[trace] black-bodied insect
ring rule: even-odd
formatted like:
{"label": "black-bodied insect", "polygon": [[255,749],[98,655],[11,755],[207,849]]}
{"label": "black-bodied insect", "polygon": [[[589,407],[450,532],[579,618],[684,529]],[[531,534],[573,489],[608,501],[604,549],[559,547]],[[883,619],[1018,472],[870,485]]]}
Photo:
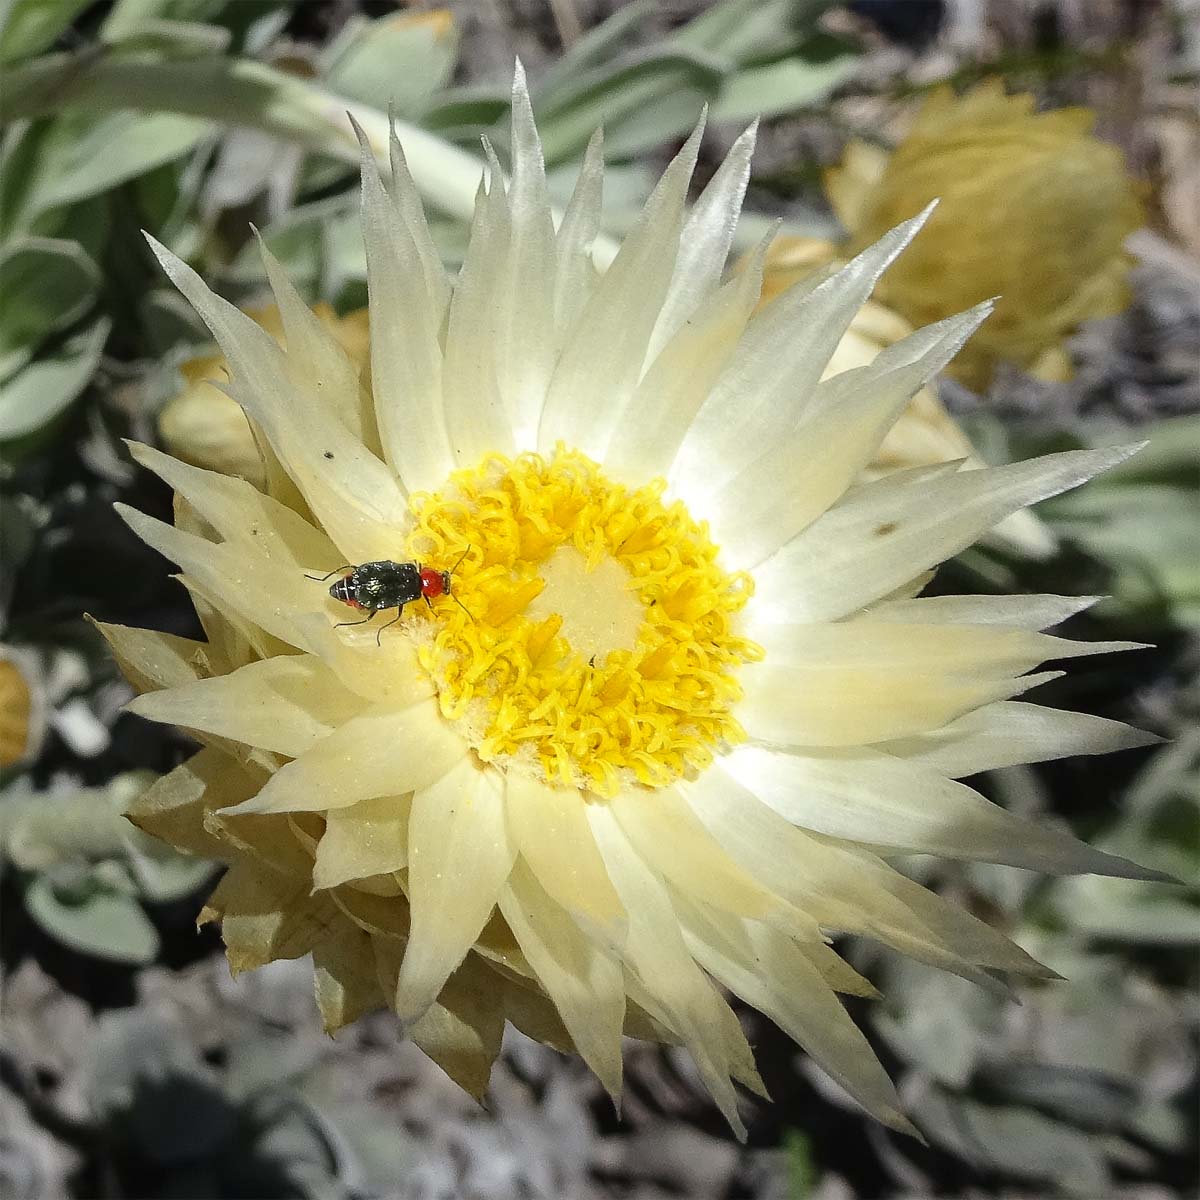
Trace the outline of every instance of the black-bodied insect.
{"label": "black-bodied insect", "polygon": [[401,619],[406,604],[423,598],[432,610],[432,599],[444,595],[450,596],[470,616],[469,612],[452,593],[452,574],[469,551],[469,547],[450,570],[439,571],[414,562],[401,562],[382,560],[355,565],[346,563],[323,576],[305,575],[309,579],[322,582],[343,571],[351,572],[330,585],[329,595],[343,604],[368,614],[363,621],[338,622],[335,628],[369,623],[378,612],[394,608],[398,609],[397,616],[377,630],[377,644],[381,645],[381,632]]}

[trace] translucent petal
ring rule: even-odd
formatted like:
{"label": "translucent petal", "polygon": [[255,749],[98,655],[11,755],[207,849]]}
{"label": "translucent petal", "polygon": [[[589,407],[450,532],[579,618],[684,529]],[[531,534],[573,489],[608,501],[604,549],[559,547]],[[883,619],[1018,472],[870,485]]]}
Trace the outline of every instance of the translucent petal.
{"label": "translucent petal", "polygon": [[695,495],[736,475],[796,424],[836,346],[884,270],[912,240],[933,208],[896,228],[830,278],[809,280],[784,293],[751,321],[735,355],[700,412],[684,444],[673,477],[683,495]]}
{"label": "translucent petal", "polygon": [[208,811],[241,802],[258,791],[263,781],[260,774],[242,766],[221,751],[206,747],[156,781],[133,800],[125,812],[126,817],[140,829],[183,852],[216,859],[227,858],[230,850],[205,828],[204,819]]}
{"label": "translucent petal", "polygon": [[756,571],[755,608],[770,620],[813,621],[841,618],[885,596],[923,570],[959,553],[997,522],[1018,509],[1071,488],[1128,457],[1137,447],[1119,447],[1097,450],[1065,452],[1003,467],[936,475],[902,473],[855,490]]}
{"label": "translucent petal", "polygon": [[411,912],[411,931],[397,985],[395,1006],[400,1019],[407,1024],[418,1020],[438,994],[449,975],[459,966],[491,915],[516,856],[505,826],[503,776],[490,768],[478,768],[471,758],[463,758],[457,766],[433,784],[417,790],[413,798],[408,841],[408,890]]}
{"label": "translucent petal", "polygon": [[354,437],[364,445],[378,449],[376,424],[369,390],[361,384],[358,366],[351,360],[329,326],[304,302],[282,266],[259,236],[260,252],[282,322],[288,358],[295,372],[318,390],[323,403],[333,411]]}
{"label": "translucent petal", "polygon": [[749,177],[758,126],[756,121],[737,138],[723,162],[691,209],[681,233],[679,253],[669,287],[647,350],[647,362],[652,362],[695,312],[700,304],[719,284],[725,267]]}
{"label": "translucent petal", "polygon": [[759,923],[743,920],[684,900],[681,904],[686,941],[693,955],[713,976],[770,1019],[807,1050],[816,1062],[879,1120],[906,1133],[915,1131],[900,1109],[900,1101],[891,1082],[864,1037],[812,963],[783,934]]}
{"label": "translucent petal", "polygon": [[944,365],[991,309],[985,305],[916,334],[884,352],[844,393],[792,429],[784,430],[743,470],[718,489],[709,488],[693,514],[708,518],[730,568],[752,568],[792,539],[832,506],[873,459],[881,443],[916,391]]}
{"label": "translucent petal", "polygon": [[753,918],[784,917],[783,906],[721,849],[676,790],[663,787],[649,796],[639,791],[621,791],[608,804],[630,845],[655,873],[669,880],[681,893],[699,897],[721,909]]}
{"label": "translucent petal", "polygon": [[740,1139],[746,1135],[736,1108],[737,1096],[730,1080],[737,1062],[753,1061],[748,1046],[730,1012],[693,960],[685,945],[673,907],[663,882],[637,857],[607,805],[588,805],[588,817],[610,875],[629,914],[630,924],[624,959],[646,988],[648,1005],[661,1009],[667,1025],[678,1033],[694,1057],[706,1086]]}
{"label": "translucent petal", "polygon": [[1102,754],[1161,742],[1159,736],[1118,722],[1085,713],[1057,710],[1018,701],[1005,701],[984,706],[928,733],[889,743],[883,747],[888,753],[917,762],[954,779],[1011,765],[1091,754]]}
{"label": "translucent petal", "polygon": [[355,927],[349,920],[343,919],[328,935],[314,946],[313,959],[316,997],[325,1032],[332,1033],[374,1009],[385,1006],[386,1000],[378,984],[374,967],[374,956],[370,936]]}
{"label": "translucent petal", "polygon": [[638,484],[667,472],[696,413],[734,349],[758,298],[761,272],[752,266],[702,302],[655,360],[632,395],[622,420],[616,425],[603,461],[610,475]]}
{"label": "translucent petal", "polygon": [[443,393],[446,424],[457,466],[471,466],[489,452],[507,454],[513,449],[512,416],[506,408],[495,368],[501,332],[496,308],[504,281],[509,235],[502,183],[493,177],[490,194],[483,194],[482,184],[471,226],[469,246],[451,301],[443,379]]}
{"label": "translucent petal", "polygon": [[555,1005],[577,1049],[614,1100],[620,1095],[622,1074],[621,1039],[625,1008],[625,992],[622,966],[595,944],[547,894],[524,862],[519,861],[500,897],[500,909],[538,978]]}
{"label": "translucent petal", "polygon": [[1158,876],[1122,859],[1097,851],[1063,832],[1021,818],[988,801],[972,789],[923,766],[870,750],[800,754],[782,753],[759,747],[737,747],[723,762],[731,775],[792,823],[829,836],[885,847],[895,851],[939,854],[948,857],[1008,864],[1055,874],[1095,873],[1134,878],[1154,878]]}
{"label": "translucent petal", "polygon": [[1049,595],[966,595],[962,596],[933,596],[880,602],[860,615],[860,620],[876,620],[888,623],[998,625],[1038,630],[1043,630],[1059,624],[1096,603],[1099,597],[1072,597]]}
{"label": "translucent petal", "polygon": [[560,355],[548,391],[539,429],[538,446],[547,453],[561,440],[601,462],[610,434],[642,374],[647,344],[667,290],[677,253],[687,188],[697,156],[702,126],[698,126],[661,178],[634,227],[588,301]]}
{"label": "translucent petal", "polygon": [[325,829],[318,844],[313,870],[313,888],[328,889],[349,881],[365,879],[403,869],[407,864],[407,845],[411,798],[407,795],[369,798],[345,808],[332,809],[327,812]]}
{"label": "translucent petal", "polygon": [[625,927],[625,913],[597,849],[584,810],[584,801],[577,792],[545,785],[529,777],[512,772],[507,780],[506,807],[509,831],[518,852],[543,889],[584,927],[615,941],[622,937]]}
{"label": "translucent petal", "polygon": [[745,696],[735,711],[738,720],[756,740],[788,746],[809,747],[859,746],[901,738],[937,728],[983,704],[1006,699],[1060,676],[1062,672],[1046,672],[1014,679],[994,676],[977,679],[940,672],[900,669],[890,672],[860,664],[839,668],[774,666],[767,662],[747,665],[740,674]]}
{"label": "translucent petal", "polygon": [[439,338],[441,320],[427,288],[425,263],[407,225],[397,219],[396,207],[384,188],[373,154],[361,130],[356,128],[362,150],[362,223],[366,252],[370,316],[371,378],[380,437],[387,461],[410,492],[436,488],[442,484],[454,465],[443,417],[442,392],[442,354]]}
{"label": "translucent petal", "polygon": [[492,1066],[500,1051],[505,1017],[500,1004],[499,985],[492,972],[468,960],[450,979],[438,999],[408,1031],[412,1040],[473,1098],[481,1100],[487,1088]]}
{"label": "translucent petal", "polygon": [[141,692],[185,684],[209,673],[208,647],[202,642],[156,631],[98,622],[94,625],[105,638],[122,672],[132,685]]}
{"label": "translucent petal", "polygon": [[425,787],[444,776],[466,753],[465,743],[442,721],[433,703],[419,702],[405,708],[377,707],[351,719],[277,772],[257,796],[229,811],[240,813],[323,811],[349,806],[363,799],[402,793]]}
{"label": "translucent petal", "polygon": [[806,670],[824,669],[835,675],[845,668],[866,667],[878,671],[881,687],[887,686],[904,673],[944,674],[949,679],[960,676],[1020,674],[1045,661],[1144,648],[1134,642],[1076,642],[1018,628],[995,625],[888,624],[880,620],[854,620],[837,624],[749,625],[750,635],[767,649],[766,661],[774,665]]}
{"label": "translucent petal", "polygon": [[598,278],[593,259],[593,246],[599,230],[602,201],[604,160],[602,131],[598,129],[589,141],[572,195],[558,230],[556,240],[557,260],[554,287],[554,304],[555,326],[560,342],[575,323],[590,297]]}
{"label": "translucent petal", "polygon": [[134,698],[126,708],[142,717],[210,734],[297,758],[341,724],[360,713],[368,702],[343,688],[334,674],[317,659],[307,655],[291,655],[254,662],[231,673],[148,693]]}
{"label": "translucent petal", "polygon": [[760,881],[830,929],[871,936],[922,961],[974,978],[980,977],[975,965],[1034,974],[1045,974],[1031,958],[1004,937],[904,877],[876,857],[847,844],[836,843],[793,826],[719,767],[712,768],[687,787],[688,802],[725,849]]}
{"label": "translucent petal", "polygon": [[306,570],[322,573],[339,565],[344,560],[329,538],[294,511],[264,495],[244,480],[190,466],[141,443],[127,442],[132,456],[140,464],[156,474],[191,505],[223,539],[250,547],[254,553],[297,571]]}
{"label": "translucent petal", "polygon": [[[555,364],[556,353],[554,293],[557,264],[555,235],[547,191],[542,150],[535,125],[524,71],[518,61],[513,80],[511,134],[512,179],[508,192],[510,227],[502,286],[490,290],[497,328],[495,361],[500,389],[523,449],[531,449]],[[493,180],[493,188],[500,189],[500,180]]]}
{"label": "translucent petal", "polygon": [[276,960],[300,958],[309,953],[342,918],[333,903],[322,894],[309,895],[309,880],[303,877],[288,877],[253,859],[238,859],[229,869],[201,912],[197,925],[219,919],[231,972],[235,975]]}
{"label": "translucent petal", "polygon": [[228,391],[262,429],[324,528],[352,562],[387,556],[397,528],[404,528],[408,507],[391,473],[328,409],[270,336],[242,312],[210,291],[196,273],[154,240],[148,239],[165,271],[207,324],[229,363],[233,378]]}

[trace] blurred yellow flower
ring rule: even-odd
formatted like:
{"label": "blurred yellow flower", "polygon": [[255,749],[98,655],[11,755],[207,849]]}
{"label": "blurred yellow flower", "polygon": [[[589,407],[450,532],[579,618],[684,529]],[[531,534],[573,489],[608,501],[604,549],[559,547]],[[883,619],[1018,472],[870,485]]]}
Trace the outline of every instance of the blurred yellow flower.
{"label": "blurred yellow flower", "polygon": [[[265,467],[250,424],[240,405],[214,384],[226,384],[230,375],[225,357],[218,352],[191,358],[179,367],[185,382],[184,388],[164,406],[159,417],[159,433],[172,454],[190,464],[242,478],[258,487],[265,486]],[[362,309],[339,318],[329,304],[319,303],[313,311],[356,364],[367,368],[369,356],[368,310]],[[283,326],[277,305],[244,310],[257,323],[282,345]]]}
{"label": "blurred yellow flower", "polygon": [[852,143],[841,166],[828,172],[827,188],[832,204],[850,234],[849,255],[857,252],[937,197],[941,203],[913,248],[882,281],[875,296],[916,325],[936,320],[990,297],[999,297],[992,317],[970,340],[948,370],[976,390],[987,386],[997,361],[1008,360],[1050,379],[1070,374],[1062,340],[1084,320],[1114,314],[1127,306],[1129,258],[1122,245],[1142,221],[1141,206],[1119,150],[1090,135],[1095,115],[1082,107],[1035,113],[1032,95],[1005,96],[1001,82],[988,80],[960,99],[944,88],[926,100],[907,136],[891,155],[861,143]]}
{"label": "blurred yellow flower", "polygon": [[266,489],[136,446],[134,456],[176,490],[174,525],[122,507],[130,527],[181,567],[206,632],[205,642],[109,625],[104,632],[139,695],[131,711],[192,731],[204,748],[135,801],[129,816],[148,833],[230,864],[201,919],[219,920],[233,970],[313,954],[318,1005],[330,1030],[387,1003],[416,1042],[473,1095],[483,1095],[506,1023],[582,1057],[615,1097],[622,1086],[622,1033],[685,1046],[724,1114],[743,1136],[735,1081],[764,1092],[745,1034],[714,980],[769,1016],[878,1119],[911,1131],[891,1082],[835,994],[873,995],[873,988],[829,947],[828,930],[852,931],[984,984],[992,971],[1046,975],[1017,945],[894,870],[885,857],[917,850],[1059,873],[1145,874],[1137,867],[994,805],[959,779],[1002,764],[1140,745],[1151,739],[1116,722],[1019,702],[1039,662],[1131,647],[1063,640],[1040,632],[1087,604],[1071,597],[918,596],[936,566],[1011,513],[1125,459],[1130,447],[1077,452],[972,472],[941,464],[862,485],[860,477],[897,415],[988,314],[987,304],[907,336],[862,367],[820,381],[828,360],[881,274],[912,240],[926,214],[910,219],[818,287],[800,284],[756,316],[762,265],[722,279],[754,143],[745,132],[692,210],[685,205],[701,129],[671,163],[606,273],[594,268],[604,156],[593,138],[572,199],[556,231],[528,92],[519,69],[513,86],[511,182],[491,159],[458,277],[442,266],[397,140],[388,183],[364,146],[363,217],[370,301],[370,379],[264,254],[286,335],[282,347],[157,243],[162,266],[210,326],[230,365],[232,392],[263,432]]}
{"label": "blurred yellow flower", "polygon": [[26,759],[30,745],[30,730],[33,704],[29,687],[21,670],[16,663],[6,657],[0,657],[0,769],[16,765]]}

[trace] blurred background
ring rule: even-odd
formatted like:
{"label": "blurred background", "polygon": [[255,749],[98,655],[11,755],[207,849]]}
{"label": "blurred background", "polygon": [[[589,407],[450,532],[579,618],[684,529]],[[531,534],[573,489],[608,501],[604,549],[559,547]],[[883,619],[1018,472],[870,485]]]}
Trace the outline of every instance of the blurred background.
{"label": "blurred background", "polygon": [[[650,1198],[875,1200],[940,1196],[1156,1200],[1196,1194],[1200,817],[1200,5],[1194,0],[683,0],[481,0],[440,5],[377,0],[0,0],[0,1195],[10,1198]],[[129,694],[84,616],[197,636],[200,628],[172,566],[134,538],[111,510],[115,499],[169,519],[170,493],[129,461],[122,437],[163,444],[184,459],[253,477],[259,468],[241,414],[206,382],[221,371],[204,329],[154,265],[139,230],[149,230],[271,329],[252,221],[353,354],[365,355],[365,266],[357,226],[356,150],[343,113],[351,107],[377,141],[391,107],[448,264],[462,255],[484,133],[504,151],[511,65],[518,54],[527,68],[555,195],[568,195],[591,131],[605,126],[605,232],[619,238],[665,162],[708,104],[698,189],[751,118],[763,118],[739,245],[744,251],[780,220],[763,291],[770,294],[853,251],[939,194],[942,208],[841,344],[839,370],[865,361],[909,327],[1003,293],[1000,309],[943,381],[917,398],[873,472],[963,456],[996,462],[1069,447],[1148,438],[1145,452],[1091,485],[1047,504],[942,569],[938,591],[1047,591],[1108,597],[1068,623],[1068,635],[1153,642],[1144,653],[1077,665],[1034,698],[1133,722],[1170,740],[1149,750],[994,772],[979,783],[993,798],[1184,880],[1180,887],[1095,878],[1048,880],[1017,869],[912,860],[910,872],[996,925],[1067,978],[998,995],[848,941],[839,946],[885,996],[850,1007],[892,1073],[927,1146],[875,1126],[764,1017],[741,1013],[775,1103],[744,1098],[749,1144],[735,1142],[681,1054],[630,1041],[621,1117],[583,1066],[512,1031],[481,1110],[376,1013],[331,1039],[321,1035],[306,962],[282,962],[232,981],[215,932],[193,924],[218,869],[144,838],[120,816],[128,801],[189,752],[184,737],[121,712]]]}

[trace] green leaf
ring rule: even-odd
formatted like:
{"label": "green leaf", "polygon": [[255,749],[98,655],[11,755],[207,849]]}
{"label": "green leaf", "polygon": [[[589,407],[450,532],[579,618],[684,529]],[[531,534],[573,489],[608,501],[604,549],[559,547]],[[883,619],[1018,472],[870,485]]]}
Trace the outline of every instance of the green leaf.
{"label": "green leaf", "polygon": [[63,412],[88,384],[98,364],[111,324],[109,318],[99,318],[84,331],[72,338],[53,354],[29,363],[13,377],[0,384],[0,442],[6,442],[35,432]]}
{"label": "green leaf", "polygon": [[[100,283],[98,268],[76,242],[64,240],[30,237],[16,239],[0,247],[0,294],[3,298],[3,321],[0,325],[0,356],[20,347],[33,347],[48,335],[67,328],[80,318],[94,302]],[[0,377],[8,373],[0,369]]]}
{"label": "green leaf", "polygon": [[33,214],[103,193],[120,183],[182,156],[210,131],[210,122],[165,112],[147,114],[131,111],[119,111],[100,116],[76,112],[61,115],[41,145],[34,184],[25,204]]}
{"label": "green leaf", "polygon": [[74,904],[60,898],[49,875],[40,875],[32,881],[25,894],[25,903],[28,911],[42,929],[58,941],[78,952],[132,965],[143,965],[155,959],[159,945],[157,932],[136,901],[126,895],[100,889]]}
{"label": "green leaf", "polygon": [[0,63],[6,63],[36,54],[50,47],[58,37],[91,2],[91,0],[0,0]]}
{"label": "green leaf", "polygon": [[727,79],[710,113],[714,121],[744,121],[759,117],[768,117],[797,109],[824,99],[851,75],[858,61],[856,55],[844,54],[822,61],[807,61],[799,57],[792,57],[764,66],[742,70]]}
{"label": "green leaf", "polygon": [[778,59],[792,52],[804,38],[813,32],[820,17],[834,0],[725,0],[712,6],[673,35],[671,44],[709,52],[739,65]]}
{"label": "green leaf", "polygon": [[326,76],[330,85],[341,94],[385,109],[391,106],[399,116],[410,118],[422,113],[433,96],[449,82],[457,62],[458,30],[447,13],[402,13],[377,20],[349,24],[326,53]]}
{"label": "green leaf", "polygon": [[721,65],[708,55],[699,52],[660,50],[639,55],[635,60],[587,71],[555,92],[549,100],[535,103],[546,161],[552,164],[580,153],[597,127],[604,126],[606,157],[626,157],[687,131],[697,118],[702,103],[716,95],[725,77]]}
{"label": "green leaf", "polygon": [[206,21],[218,15],[228,0],[117,0],[101,27],[101,38],[107,42],[116,42],[137,34],[147,27],[166,21],[194,23]]}

